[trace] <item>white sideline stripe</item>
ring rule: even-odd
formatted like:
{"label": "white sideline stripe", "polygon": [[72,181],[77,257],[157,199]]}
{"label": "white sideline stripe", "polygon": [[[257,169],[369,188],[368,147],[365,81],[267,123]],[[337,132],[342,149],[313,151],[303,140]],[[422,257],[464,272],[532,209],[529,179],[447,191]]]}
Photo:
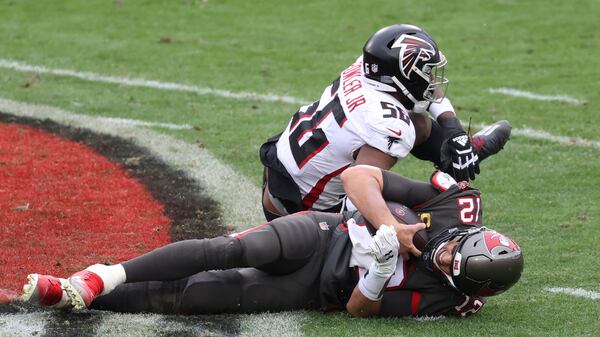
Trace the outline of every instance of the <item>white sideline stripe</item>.
{"label": "white sideline stripe", "polygon": [[[90,72],[82,72],[74,70],[64,69],[54,69],[36,65],[32,65],[21,62],[8,59],[0,59],[0,67],[25,72],[32,72],[40,74],[49,74],[58,76],[73,77],[88,81],[110,83],[130,86],[154,88],[164,90],[191,92],[203,95],[213,95],[227,98],[255,100],[273,102],[280,102],[303,105],[310,103],[306,100],[290,96],[285,96],[269,93],[265,94],[261,94],[250,92],[233,92],[231,91],[206,87],[168,82],[164,82],[139,78],[120,77],[104,75]],[[529,99],[547,101],[560,101],[576,105],[586,104],[587,101],[575,98],[565,95],[543,95],[511,88],[489,88],[488,92],[508,95],[518,97],[524,97]]]}
{"label": "white sideline stripe", "polygon": [[272,102],[280,102],[303,105],[308,103],[307,101],[296,97],[278,95],[270,93],[264,94],[249,92],[233,92],[231,91],[206,87],[168,82],[164,82],[139,78],[120,77],[104,75],[88,72],[82,72],[66,69],[53,69],[42,66],[32,65],[8,59],[0,59],[0,68],[4,68],[24,72],[31,72],[41,74],[49,74],[59,76],[79,78],[86,81],[107,83],[138,87],[144,87],[164,90],[190,92],[202,95],[211,95],[228,98],[246,100],[252,100]]}
{"label": "white sideline stripe", "polygon": [[587,103],[587,101],[578,99],[570,96],[564,95],[543,95],[511,88],[506,88],[492,88],[488,89],[488,92],[493,93],[503,94],[516,97],[522,97],[534,100],[549,101],[559,101],[564,102],[575,105],[582,105]]}
{"label": "white sideline stripe", "polygon": [[[139,87],[145,87],[165,90],[191,92],[203,95],[213,95],[228,98],[254,100],[272,102],[280,102],[303,105],[310,103],[306,100],[291,96],[283,95],[277,95],[272,93],[262,94],[250,92],[233,92],[231,91],[206,87],[168,82],[164,82],[139,78],[120,77],[104,75],[90,72],[82,72],[74,70],[64,69],[54,69],[36,65],[32,65],[21,62],[8,59],[0,59],[0,67],[17,71],[78,78],[87,81],[108,83]],[[490,88],[487,92],[544,101],[560,101],[576,105],[586,104],[587,101],[575,98],[565,95],[543,95],[512,88]]]}
{"label": "white sideline stripe", "polygon": [[[589,147],[593,148],[600,149],[600,141],[589,140],[578,137],[571,137],[554,135],[546,131],[533,129],[526,127],[521,128],[512,128],[511,132],[511,136],[521,136],[526,138],[535,139],[553,142],[558,143],[562,145],[567,145],[585,147]],[[487,126],[489,126],[489,124],[476,123],[472,126],[479,129],[482,129]],[[468,125],[468,121],[461,121],[461,124],[465,126]]]}
{"label": "white sideline stripe", "polygon": [[187,124],[175,124],[169,123],[149,122],[145,121],[130,119],[119,118],[109,117],[99,117],[100,120],[115,124],[135,126],[158,127],[176,130],[180,130],[191,129],[194,127]]}
{"label": "white sideline stripe", "polygon": [[567,288],[557,287],[555,288],[546,288],[546,291],[553,293],[562,293],[578,297],[588,298],[589,299],[596,300],[600,299],[600,293],[580,288]]}
{"label": "white sideline stripe", "polygon": [[[5,59],[0,59],[0,67],[19,71],[79,78],[86,81],[110,83],[123,85],[143,87],[165,90],[192,92],[203,95],[213,95],[227,98],[289,103],[296,104],[308,104],[306,100],[290,96],[281,96],[273,94],[261,94],[249,92],[237,92],[175,83],[141,79],[134,79],[123,77],[108,76],[94,73],[63,69],[52,69],[41,66],[31,65],[16,61]],[[544,131],[527,128],[523,129],[513,129],[513,134],[536,139],[542,139],[569,145],[593,147],[600,148],[600,142],[587,140],[581,138],[560,136],[556,136]],[[508,88],[491,88],[489,92],[525,97],[533,99],[565,101],[574,104],[583,104],[587,102],[567,96],[546,96]],[[186,124],[181,125],[164,123],[155,123],[115,118],[113,123],[118,123],[148,126],[155,126],[173,129],[189,129],[193,127]]]}
{"label": "white sideline stripe", "polygon": [[589,140],[578,137],[557,136],[545,131],[532,129],[527,127],[520,129],[512,129],[512,135],[523,136],[528,138],[545,140],[554,142],[559,143],[565,145],[572,145],[584,147],[600,148],[600,141]]}
{"label": "white sideline stripe", "polygon": [[[15,115],[39,119],[50,119],[62,124],[92,130],[96,132],[131,139],[139,145],[148,149],[164,161],[185,172],[201,186],[208,195],[219,203],[221,210],[221,219],[224,224],[234,226],[241,231],[263,223],[264,219],[261,206],[260,189],[247,178],[236,172],[230,167],[222,163],[207,150],[146,128],[139,128],[134,125],[116,124],[102,118],[82,115],[52,107],[24,103],[0,98],[0,111]],[[275,336],[275,332],[285,331],[285,336],[295,337],[302,336],[301,326],[306,317],[305,312],[290,312],[277,314],[238,315],[242,328],[241,334],[249,336],[262,336],[270,332]],[[0,324],[0,336],[5,332],[4,324]],[[20,320],[20,315],[8,315]],[[114,316],[114,320],[120,320],[122,316]],[[159,329],[160,325],[153,325],[153,329]],[[135,329],[136,325],[131,325],[129,329]],[[138,335],[132,330],[132,335]],[[4,321],[0,318],[0,323]]]}
{"label": "white sideline stripe", "polygon": [[11,337],[34,336],[38,335],[40,336],[44,335],[46,320],[50,318],[49,313],[19,313],[15,314],[0,314],[0,336],[5,337]]}

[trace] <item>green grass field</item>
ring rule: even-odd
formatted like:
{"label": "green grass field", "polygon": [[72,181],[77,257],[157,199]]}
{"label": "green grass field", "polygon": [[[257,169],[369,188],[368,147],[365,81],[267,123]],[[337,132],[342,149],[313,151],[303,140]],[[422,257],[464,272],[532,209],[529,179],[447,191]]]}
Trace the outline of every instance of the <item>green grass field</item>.
{"label": "green grass field", "polygon": [[[526,266],[521,282],[504,295],[490,299],[482,312],[472,318],[423,321],[404,319],[352,319],[344,314],[309,313],[300,330],[307,336],[600,336],[600,302],[596,299],[549,293],[546,288],[580,288],[600,293],[600,267],[597,241],[600,237],[600,123],[596,111],[600,103],[600,70],[597,66],[600,49],[600,1],[526,1],[506,0],[484,1],[365,1],[357,4],[347,1],[162,1],[0,1],[0,61],[92,73],[105,76],[138,78],[221,90],[295,97],[299,102],[315,100],[327,84],[360,54],[365,41],[376,29],[397,22],[413,23],[428,29],[448,58],[449,95],[461,119],[483,124],[507,118],[516,130],[533,129],[564,137],[577,137],[590,142],[584,144],[532,138],[529,132],[515,133],[504,151],[482,164],[482,173],[473,184],[482,190],[487,224],[516,238],[525,252]],[[190,143],[201,143],[215,156],[259,186],[262,168],[258,159],[258,148],[266,138],[282,130],[299,104],[150,88],[19,70],[4,65],[0,69],[0,98],[61,108],[79,114],[196,126],[189,130],[154,129]],[[583,104],[536,100],[493,93],[488,90],[505,87],[543,95],[566,95],[587,102]],[[430,174],[432,165],[409,158],[396,165],[395,170],[411,178],[426,179]]]}

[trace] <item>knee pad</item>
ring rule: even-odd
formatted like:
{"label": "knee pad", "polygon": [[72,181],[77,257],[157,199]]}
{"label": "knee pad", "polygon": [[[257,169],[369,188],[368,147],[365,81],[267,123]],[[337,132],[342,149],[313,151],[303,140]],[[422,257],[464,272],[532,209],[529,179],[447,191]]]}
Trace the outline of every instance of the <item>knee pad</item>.
{"label": "knee pad", "polygon": [[268,225],[243,235],[239,240],[242,247],[243,254],[242,258],[247,266],[252,267],[257,267],[277,261],[281,254],[281,249],[279,237],[270,225]]}
{"label": "knee pad", "polygon": [[228,236],[222,236],[210,239],[205,239],[206,244],[204,248],[204,254],[206,261],[207,270],[216,269],[226,269],[238,267],[247,267],[242,258],[242,247],[239,239]]}
{"label": "knee pad", "polygon": [[220,271],[202,272],[190,277],[183,291],[179,307],[179,312],[185,314],[205,314],[228,313],[234,313],[240,310],[242,282],[242,278],[237,269],[230,269],[232,270]]}

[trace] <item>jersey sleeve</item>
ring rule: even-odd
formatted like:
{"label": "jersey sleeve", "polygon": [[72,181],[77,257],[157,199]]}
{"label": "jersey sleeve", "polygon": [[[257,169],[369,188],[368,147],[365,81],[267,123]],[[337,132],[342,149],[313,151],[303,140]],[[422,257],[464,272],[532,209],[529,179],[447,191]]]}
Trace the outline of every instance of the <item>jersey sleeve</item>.
{"label": "jersey sleeve", "polygon": [[360,119],[355,121],[361,125],[357,125],[357,132],[366,144],[396,158],[402,158],[406,157],[414,145],[415,137],[415,129],[406,112],[396,104],[387,101],[387,97],[372,95],[367,105],[361,108],[360,115]]}
{"label": "jersey sleeve", "polygon": [[431,184],[406,178],[396,173],[385,170],[381,170],[383,177],[383,187],[382,194],[384,199],[388,201],[393,201],[402,204],[411,208],[416,205],[421,204],[437,196],[439,193]]}
{"label": "jersey sleeve", "polygon": [[368,135],[365,139],[367,144],[391,156],[398,158],[402,158],[406,157],[414,145],[415,135],[414,127],[408,125],[402,121],[397,119],[393,120],[386,120],[383,118],[372,118],[366,129]]}

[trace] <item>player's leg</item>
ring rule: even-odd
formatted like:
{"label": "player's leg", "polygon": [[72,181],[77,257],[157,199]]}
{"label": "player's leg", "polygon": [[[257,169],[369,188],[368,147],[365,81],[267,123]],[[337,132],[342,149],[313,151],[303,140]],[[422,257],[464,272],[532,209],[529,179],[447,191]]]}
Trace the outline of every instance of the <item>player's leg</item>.
{"label": "player's leg", "polygon": [[263,212],[267,221],[271,221],[275,219],[289,214],[287,210],[278,198],[274,197],[270,192],[268,186],[268,168],[265,167],[263,173],[262,201]]}
{"label": "player's leg", "polygon": [[278,311],[305,309],[314,309],[319,307],[319,291],[318,282],[321,268],[308,270],[301,269],[294,273],[278,276],[269,274],[254,268],[244,268],[213,272],[204,272],[193,276],[189,281],[181,297],[181,302],[178,309],[178,313],[191,314],[239,313],[251,313],[269,311],[273,312]]}
{"label": "player's leg", "polygon": [[[267,224],[256,229],[255,239],[263,244],[251,245],[250,250],[242,248],[242,241],[234,237],[226,236],[209,239],[180,241],[161,247],[143,255],[113,266],[95,265],[75,274],[69,278],[69,282],[63,286],[74,308],[81,309],[88,307],[95,298],[101,295],[106,295],[122,284],[136,284],[125,288],[126,294],[141,292],[140,287],[150,287],[157,292],[165,291],[169,294],[168,281],[177,281],[206,270],[224,270],[232,268],[249,266],[247,261],[246,252],[251,256],[252,261],[266,264],[276,260],[280,253],[279,243],[273,231],[261,230],[261,227],[271,227]],[[148,281],[162,281],[159,289],[155,289],[155,284]],[[147,295],[148,299],[144,298],[138,299],[143,303],[149,303],[151,295]]]}
{"label": "player's leg", "polygon": [[122,263],[126,276],[127,282],[154,281],[164,281],[175,280],[208,270],[222,270],[232,268],[254,267],[258,268],[276,263],[290,265],[301,264],[310,257],[322,240],[327,240],[329,232],[321,230],[319,222],[332,222],[337,226],[340,215],[332,214],[318,214],[308,213],[283,217],[240,233],[209,239],[180,241],[161,247],[143,255]]}
{"label": "player's leg", "polygon": [[217,270],[238,267],[245,267],[240,240],[227,236],[208,239],[186,240],[172,243],[122,263],[126,276],[127,282],[155,281],[166,281],[177,280],[207,270]]}
{"label": "player's leg", "polygon": [[[210,239],[182,241],[170,244],[120,264],[111,266],[94,265],[71,276],[68,283],[62,285],[73,306],[77,309],[85,308],[98,296],[107,294],[120,284],[147,281],[168,281],[177,280],[207,270],[215,270],[239,267],[262,267],[266,270],[285,273],[301,267],[308,259],[318,243],[315,232],[315,219],[306,215],[297,215],[279,219],[270,224],[266,224],[244,232],[234,237],[229,236]],[[40,305],[46,302],[38,296],[27,296]],[[29,288],[38,289],[37,284],[31,284]],[[51,296],[52,292],[44,292]],[[275,227],[281,227],[278,232]],[[279,232],[284,234],[281,238]]]}
{"label": "player's leg", "polygon": [[259,152],[259,156],[264,168],[263,179],[262,200],[263,210],[267,221],[289,214],[295,213],[303,210],[302,200],[299,188],[290,176],[286,169],[277,157],[277,149],[276,145],[281,134],[279,134],[271,138],[261,145]]}
{"label": "player's leg", "polygon": [[[35,304],[65,307],[73,307],[77,309],[82,309],[88,306],[96,297],[110,293],[116,287],[124,283],[131,283],[145,281],[175,281],[192,275],[204,270],[223,269],[246,266],[242,251],[240,240],[232,237],[218,237],[213,239],[189,240],[172,243],[120,264],[108,266],[100,264],[93,265],[72,275],[68,280],[61,279],[46,275],[32,274],[28,276],[28,282],[24,287],[23,299]],[[263,253],[266,257],[269,253]],[[278,251],[273,250],[277,255]]]}
{"label": "player's leg", "polygon": [[[314,309],[319,307],[320,276],[327,254],[328,245],[334,230],[341,221],[341,215],[317,212],[311,212],[304,215],[294,215],[278,219],[272,222],[272,226],[267,226],[242,234],[240,240],[247,252],[247,263],[258,268],[246,268],[215,272],[200,273],[191,277],[181,298],[180,312],[189,314],[210,313],[247,313],[267,311],[277,311],[303,309]],[[275,261],[260,255],[260,249],[254,245],[262,245],[262,239],[256,239],[255,235],[259,236],[262,230],[276,236],[281,254]]]}
{"label": "player's leg", "polygon": [[257,268],[272,274],[286,274],[294,271],[304,266],[322,247],[326,247],[332,231],[341,221],[341,215],[318,212],[306,212],[308,213],[288,216],[277,219],[267,225],[234,235],[240,240],[244,253],[244,259],[248,266]]}
{"label": "player's leg", "polygon": [[177,281],[153,281],[129,283],[121,284],[108,294],[95,298],[88,307],[91,309],[130,313],[148,312],[159,313],[177,313],[179,305],[186,286],[190,278],[185,278]]}
{"label": "player's leg", "polygon": [[186,279],[184,288],[181,281],[159,282],[142,282],[123,284],[108,295],[100,297],[92,303],[91,308],[127,312],[176,312],[200,314],[205,313],[274,311],[318,307],[318,283],[330,236],[340,219],[340,215],[323,213],[308,213],[310,214],[285,217],[268,224],[254,228],[236,235],[243,249],[243,258],[246,264],[259,268],[240,268],[218,271],[201,272]]}
{"label": "player's leg", "polygon": [[298,272],[287,275],[275,276],[253,268],[245,268],[203,272],[182,280],[163,282],[157,281],[129,283],[120,285],[110,294],[98,297],[90,305],[90,309],[102,310],[131,313],[147,312],[168,314],[172,313],[193,314],[244,313],[301,309],[313,309],[319,306],[319,290],[318,283],[320,270],[316,268],[310,268],[302,272]]}
{"label": "player's leg", "polygon": [[[441,162],[440,155],[441,146],[445,142],[443,129],[437,122],[422,114],[412,113],[409,115],[415,127],[416,135],[416,140],[411,153],[416,157],[422,160],[430,161],[439,167]],[[475,134],[471,140],[474,152],[478,155],[480,161],[481,161],[499,152],[509,140],[512,127],[509,122],[504,119],[484,128]]]}
{"label": "player's leg", "polygon": [[488,157],[497,153],[501,150],[508,141],[510,137],[512,127],[510,123],[504,119],[482,129],[473,136],[471,141],[474,150],[478,155],[481,162]]}

